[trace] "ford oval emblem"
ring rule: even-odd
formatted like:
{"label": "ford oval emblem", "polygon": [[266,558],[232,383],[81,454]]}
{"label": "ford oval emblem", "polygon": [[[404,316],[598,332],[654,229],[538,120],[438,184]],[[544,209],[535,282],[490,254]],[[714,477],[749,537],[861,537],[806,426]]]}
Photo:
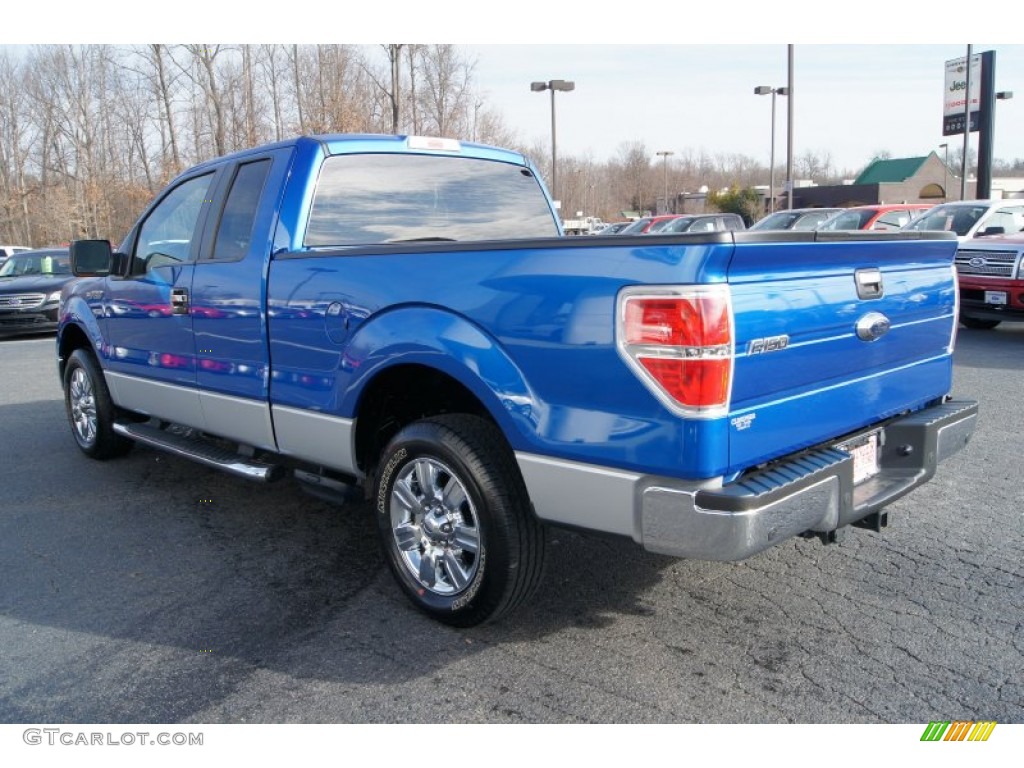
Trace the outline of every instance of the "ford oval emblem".
{"label": "ford oval emblem", "polygon": [[856,325],[856,334],[862,341],[872,342],[884,336],[891,329],[891,324],[888,318],[882,314],[877,312],[872,312],[865,315],[859,319]]}
{"label": "ford oval emblem", "polygon": [[970,258],[969,265],[973,267],[977,268],[985,266],[987,262],[985,258],[978,257]]}

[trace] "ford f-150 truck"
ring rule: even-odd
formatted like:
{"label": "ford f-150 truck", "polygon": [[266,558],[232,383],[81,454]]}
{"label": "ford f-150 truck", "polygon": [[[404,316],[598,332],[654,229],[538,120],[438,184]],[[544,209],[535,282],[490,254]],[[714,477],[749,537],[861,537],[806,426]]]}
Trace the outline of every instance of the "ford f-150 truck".
{"label": "ford f-150 truck", "polygon": [[956,242],[951,233],[700,233],[639,238],[564,238],[547,192],[527,158],[511,151],[441,139],[340,135],[300,138],[226,156],[189,169],[159,194],[115,250],[108,241],[77,241],[71,248],[76,280],[63,294],[57,353],[72,436],[86,456],[106,460],[140,442],[263,482],[287,473],[321,494],[370,500],[387,561],[403,591],[422,611],[463,627],[500,616],[524,600],[540,582],[548,524],[628,536],[650,551],[694,558],[736,561],[803,533],[828,539],[850,523],[882,528],[886,505],[932,477],[937,464],[967,443],[976,422],[976,403],[950,399],[958,297],[953,264]]}
{"label": "ford f-150 truck", "polygon": [[1012,234],[966,240],[959,247],[956,259],[961,299],[960,321],[969,328],[987,330],[995,328],[1003,321],[1024,321],[1024,234]]}

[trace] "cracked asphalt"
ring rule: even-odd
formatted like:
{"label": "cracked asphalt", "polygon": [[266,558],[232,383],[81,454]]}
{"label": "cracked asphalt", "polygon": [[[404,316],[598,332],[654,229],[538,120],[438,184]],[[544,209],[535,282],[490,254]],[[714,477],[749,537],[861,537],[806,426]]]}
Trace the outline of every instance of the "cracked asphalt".
{"label": "cracked asphalt", "polygon": [[81,456],[68,432],[50,337],[0,340],[0,679],[0,723],[913,723],[957,719],[1024,723],[1024,524],[1021,486],[1024,422],[1020,382],[1024,367],[1024,325],[1005,324],[992,332],[960,330],[954,393],[981,401],[979,426],[971,445],[942,465],[936,479],[890,507],[890,526],[881,534],[851,528],[836,546],[795,539],[740,564],[685,561],[647,554],[631,542],[552,530],[545,581],[533,601],[501,623],[466,631],[440,626],[407,604],[385,568],[367,507],[339,508],[305,495],[290,481],[261,487],[139,446],[123,459],[100,464]]}

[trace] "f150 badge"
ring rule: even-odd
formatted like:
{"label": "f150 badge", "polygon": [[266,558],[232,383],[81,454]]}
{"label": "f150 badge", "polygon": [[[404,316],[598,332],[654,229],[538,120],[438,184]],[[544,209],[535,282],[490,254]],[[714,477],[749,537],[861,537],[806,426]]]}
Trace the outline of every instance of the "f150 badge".
{"label": "f150 badge", "polygon": [[747,350],[747,355],[754,355],[769,352],[779,351],[785,349],[789,343],[789,335],[780,335],[777,336],[754,339],[749,342]]}

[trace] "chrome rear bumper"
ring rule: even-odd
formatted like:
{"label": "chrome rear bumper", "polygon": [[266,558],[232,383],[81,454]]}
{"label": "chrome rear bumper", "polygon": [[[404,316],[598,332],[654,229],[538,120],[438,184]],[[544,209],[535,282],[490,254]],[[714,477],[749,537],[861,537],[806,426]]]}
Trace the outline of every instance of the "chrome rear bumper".
{"label": "chrome rear bumper", "polygon": [[977,419],[977,402],[951,401],[894,421],[882,428],[878,475],[854,485],[852,455],[834,447],[816,450],[747,476],[720,489],[691,491],[664,485],[648,485],[641,493],[641,542],[648,551],[684,557],[714,560],[740,560],[805,531],[826,532],[851,524],[875,512],[926,482],[934,475],[937,464],[964,447],[972,435]]}
{"label": "chrome rear bumper", "polygon": [[741,560],[804,532],[827,533],[866,518],[932,478],[938,464],[967,445],[977,421],[977,402],[950,401],[889,422],[878,430],[878,473],[855,485],[853,455],[837,447],[825,447],[798,454],[724,486],[719,483],[694,483],[517,452],[517,459],[538,518],[554,524],[629,536],[649,551],[681,557],[711,560]]}

